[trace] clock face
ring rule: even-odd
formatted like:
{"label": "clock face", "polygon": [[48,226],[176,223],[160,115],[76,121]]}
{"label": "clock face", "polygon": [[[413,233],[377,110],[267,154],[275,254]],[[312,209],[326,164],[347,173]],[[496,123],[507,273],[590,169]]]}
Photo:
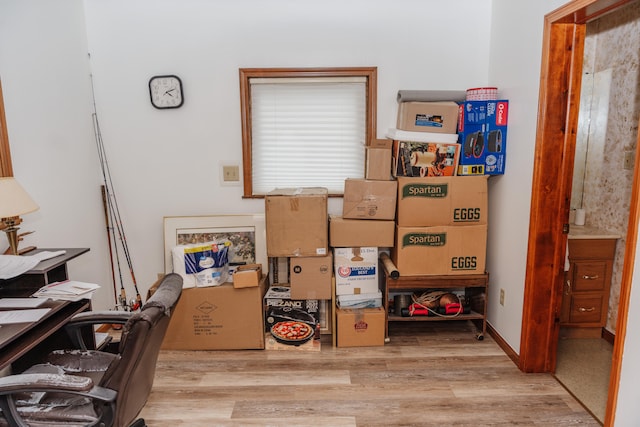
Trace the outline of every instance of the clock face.
{"label": "clock face", "polygon": [[180,78],[174,75],[163,75],[161,76],[155,76],[150,79],[149,84],[150,98],[153,106],[159,109],[179,108],[183,104],[184,100],[182,85]]}

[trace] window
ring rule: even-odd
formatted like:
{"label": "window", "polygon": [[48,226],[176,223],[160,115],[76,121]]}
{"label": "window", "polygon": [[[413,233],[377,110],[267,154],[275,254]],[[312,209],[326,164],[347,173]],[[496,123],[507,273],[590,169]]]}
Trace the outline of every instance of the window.
{"label": "window", "polygon": [[366,142],[374,137],[376,125],[377,68],[305,69],[240,69],[241,108],[242,120],[244,197],[261,197],[275,188],[310,187],[326,187],[331,195],[342,195],[345,178],[362,178],[364,174],[364,154]]}

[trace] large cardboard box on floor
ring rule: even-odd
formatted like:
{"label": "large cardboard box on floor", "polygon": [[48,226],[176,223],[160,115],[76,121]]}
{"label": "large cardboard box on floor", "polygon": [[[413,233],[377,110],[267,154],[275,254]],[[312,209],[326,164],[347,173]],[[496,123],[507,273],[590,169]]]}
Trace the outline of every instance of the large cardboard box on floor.
{"label": "large cardboard box on floor", "polygon": [[378,247],[349,247],[347,248],[334,248],[334,263],[336,286],[336,295],[371,293],[377,292],[379,288],[378,279]]}
{"label": "large cardboard box on floor", "polygon": [[383,307],[376,308],[345,309],[341,308],[336,308],[337,334],[337,347],[344,347],[383,346],[385,337],[385,312]]}
{"label": "large cardboard box on floor", "polygon": [[293,188],[289,189],[277,189],[265,195],[266,244],[268,257],[326,256],[328,252],[328,215],[327,210],[328,192],[327,188]]}
{"label": "large cardboard box on floor", "polygon": [[366,161],[365,166],[365,179],[372,180],[392,180],[391,169],[391,157],[392,140],[386,139],[376,139],[371,141],[369,145],[365,147],[365,157]]}
{"label": "large cardboard box on floor", "polygon": [[391,257],[401,276],[434,275],[450,275],[483,274],[485,270],[486,259],[487,225],[408,227],[397,226],[396,231],[396,244],[391,253]]}
{"label": "large cardboard box on floor", "polygon": [[458,114],[458,107],[457,103],[448,101],[439,101],[437,102],[401,102],[398,107],[397,128],[402,130],[438,133],[456,133]]}
{"label": "large cardboard box on floor", "polygon": [[397,177],[398,187],[397,224],[401,226],[430,226],[487,224],[488,216],[488,195],[487,176],[471,176],[465,177],[453,176],[455,177],[423,178]]}
{"label": "large cardboard box on floor", "polygon": [[172,316],[161,348],[169,350],[218,350],[265,349],[263,300],[268,284],[268,277],[264,274],[259,286],[236,289],[231,282],[213,287],[184,289]]}
{"label": "large cardboard box on floor", "polygon": [[384,181],[348,178],[345,180],[343,200],[343,217],[349,219],[395,220],[395,215],[397,191],[397,186],[396,181]]}
{"label": "large cardboard box on floor", "polygon": [[329,215],[330,246],[334,248],[339,247],[390,247],[394,245],[395,223],[393,220],[378,220],[346,219],[340,216]]}
{"label": "large cardboard box on floor", "polygon": [[300,299],[325,300],[331,299],[332,295],[333,255],[330,253],[324,257],[298,257],[290,258],[289,262],[290,266],[289,277],[291,293],[291,298],[295,300]]}
{"label": "large cardboard box on floor", "polygon": [[394,177],[406,176],[413,177],[429,177],[452,176],[456,175],[460,149],[460,145],[456,142],[451,143],[435,142],[426,142],[399,140],[394,140],[392,151],[392,171]]}

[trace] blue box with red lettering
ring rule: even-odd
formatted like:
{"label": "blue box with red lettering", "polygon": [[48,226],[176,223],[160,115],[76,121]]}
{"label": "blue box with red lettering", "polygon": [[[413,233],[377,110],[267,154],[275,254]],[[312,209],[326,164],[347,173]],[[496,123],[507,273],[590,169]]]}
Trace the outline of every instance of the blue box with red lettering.
{"label": "blue box with red lettering", "polygon": [[458,132],[458,141],[461,146],[457,175],[504,175],[506,162],[506,147],[508,120],[508,100],[484,100],[482,101],[466,101],[459,103]]}

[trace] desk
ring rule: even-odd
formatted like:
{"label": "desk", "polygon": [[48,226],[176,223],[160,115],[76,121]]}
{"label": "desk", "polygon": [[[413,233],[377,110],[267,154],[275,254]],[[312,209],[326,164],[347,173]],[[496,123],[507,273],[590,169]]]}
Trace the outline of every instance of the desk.
{"label": "desk", "polygon": [[[19,372],[36,362],[37,358],[47,354],[51,349],[67,347],[70,343],[65,334],[57,333],[75,314],[91,309],[91,300],[83,300],[75,302],[51,300],[45,303],[41,308],[52,308],[39,322],[4,325],[0,328],[0,371],[13,363],[15,372]],[[40,249],[33,252],[66,250],[65,254],[41,262],[33,269],[17,277],[5,280],[0,280],[0,297],[27,297],[45,284],[68,279],[67,262],[90,250],[86,248],[65,249]]]}
{"label": "desk", "polygon": [[[0,329],[0,371],[13,363],[19,363],[14,370],[18,372],[38,362],[36,358],[47,354],[51,349],[68,347],[70,343],[65,335],[59,336],[53,336],[76,314],[91,309],[90,299],[75,302],[63,301],[49,301],[38,308],[52,308],[39,322],[2,325]],[[29,357],[28,353],[35,349],[33,357]]]}
{"label": "desk", "polygon": [[41,287],[52,282],[67,280],[68,276],[67,262],[89,251],[89,248],[56,248],[50,249],[36,249],[28,254],[33,254],[44,251],[48,251],[52,252],[64,250],[65,254],[42,261],[34,268],[19,276],[10,279],[0,280],[0,297],[20,297],[29,296]]}

